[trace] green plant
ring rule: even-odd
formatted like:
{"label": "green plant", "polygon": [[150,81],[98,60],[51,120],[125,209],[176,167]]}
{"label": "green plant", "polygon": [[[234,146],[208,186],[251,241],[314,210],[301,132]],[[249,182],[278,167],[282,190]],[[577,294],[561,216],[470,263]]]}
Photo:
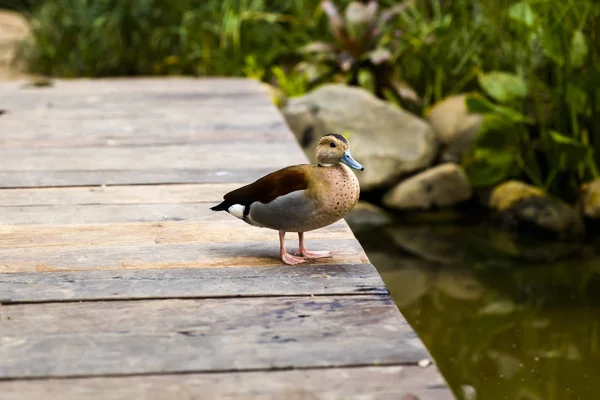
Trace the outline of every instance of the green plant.
{"label": "green plant", "polygon": [[31,11],[40,4],[44,0],[0,0],[0,9],[9,9],[19,11]]}
{"label": "green plant", "polygon": [[186,74],[193,75],[243,75],[247,56],[254,55],[257,65],[264,69],[268,78],[270,66],[277,64],[282,56],[310,40],[314,30],[319,30],[313,12],[319,0],[283,1],[275,3],[267,0],[175,0],[166,2],[157,0],[45,0],[30,16],[31,38],[24,44],[21,54],[31,72],[57,76],[98,76]]}
{"label": "green plant", "polygon": [[485,116],[483,127],[475,146],[463,162],[475,186],[489,186],[512,176],[525,176],[531,182],[554,194],[567,199],[574,199],[581,183],[598,176],[598,163],[600,159],[600,61],[598,57],[598,45],[594,38],[599,32],[600,5],[585,1],[570,3],[524,0],[513,4],[507,11],[507,30],[517,37],[524,38],[520,43],[514,42],[510,53],[515,73],[495,71],[478,74],[478,83],[487,96],[473,95],[467,99],[468,108]]}
{"label": "green plant", "polygon": [[278,87],[282,90],[285,95],[289,97],[299,96],[305,94],[307,90],[308,81],[305,75],[301,74],[287,74],[281,67],[277,66],[273,66],[271,70]]}

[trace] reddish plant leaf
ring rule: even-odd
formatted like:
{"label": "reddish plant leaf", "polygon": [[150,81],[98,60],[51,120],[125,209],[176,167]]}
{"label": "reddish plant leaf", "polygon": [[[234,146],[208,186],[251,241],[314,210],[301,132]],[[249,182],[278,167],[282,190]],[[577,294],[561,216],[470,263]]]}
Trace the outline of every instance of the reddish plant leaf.
{"label": "reddish plant leaf", "polygon": [[325,0],[321,2],[321,6],[328,18],[331,29],[334,36],[338,41],[343,42],[344,40],[344,23],[342,18],[339,13],[337,8],[334,3],[330,0]]}

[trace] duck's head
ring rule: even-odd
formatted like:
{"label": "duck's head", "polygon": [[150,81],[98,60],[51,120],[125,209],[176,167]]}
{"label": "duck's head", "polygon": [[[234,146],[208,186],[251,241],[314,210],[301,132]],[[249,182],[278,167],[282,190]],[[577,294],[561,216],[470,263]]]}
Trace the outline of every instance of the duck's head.
{"label": "duck's head", "polygon": [[364,167],[353,158],[350,153],[348,141],[342,135],[336,134],[328,134],[323,136],[317,145],[316,150],[316,160],[318,165],[325,166],[331,166],[336,165],[341,162],[352,168],[363,171]]}

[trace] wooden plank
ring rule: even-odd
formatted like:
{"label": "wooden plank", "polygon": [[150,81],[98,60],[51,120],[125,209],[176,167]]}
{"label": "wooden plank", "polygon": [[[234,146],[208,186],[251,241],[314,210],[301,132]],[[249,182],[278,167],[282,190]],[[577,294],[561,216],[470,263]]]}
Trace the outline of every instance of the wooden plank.
{"label": "wooden plank", "polygon": [[284,166],[280,164],[269,167],[264,167],[256,162],[256,167],[238,168],[229,166],[188,169],[171,169],[167,168],[157,169],[133,170],[60,171],[0,171],[0,188],[52,187],[67,186],[122,185],[157,184],[240,182],[251,182],[271,172]]}
{"label": "wooden plank", "polygon": [[[196,107],[189,109],[189,105],[185,106],[173,104],[171,108],[159,107],[152,108],[148,103],[142,103],[143,108],[139,107],[133,108],[129,107],[124,104],[114,104],[109,109],[99,110],[95,107],[65,108],[45,107],[30,109],[12,109],[7,107],[6,115],[10,114],[24,119],[24,122],[36,118],[44,118],[60,122],[83,120],[100,120],[106,118],[106,114],[110,114],[114,119],[129,119],[129,125],[139,120],[145,120],[149,122],[154,122],[160,125],[167,123],[179,123],[228,124],[237,125],[251,123],[255,126],[259,124],[268,125],[279,121],[283,118],[274,112],[271,104],[264,104],[241,108],[237,111],[235,104],[230,100],[217,104],[213,104],[206,107],[199,103]],[[232,122],[232,114],[236,114],[237,122]],[[21,107],[28,107],[24,103]],[[229,107],[234,109],[225,111]]]}
{"label": "wooden plank", "polygon": [[[182,400],[205,399],[254,400],[274,400],[278,399],[295,400],[313,399],[326,400],[394,400],[454,400],[451,392],[446,389],[445,383],[433,366],[425,369],[412,366],[392,366],[390,367],[375,367],[319,369],[261,372],[228,373],[127,377],[80,378],[0,382],[0,390],[4,400],[34,400],[46,398],[69,400],[109,399],[114,400],[126,400],[137,399],[152,400],[175,399]],[[408,397],[412,394],[417,397]]]}
{"label": "wooden plank", "polygon": [[[274,233],[272,242],[262,241],[234,242],[224,243],[212,242],[121,246],[91,247],[53,247],[0,249],[0,273],[33,272],[55,272],[109,270],[128,270],[223,267],[234,266],[270,266],[283,265],[279,255],[279,245],[277,235]],[[321,249],[332,251],[334,257],[312,261],[312,264],[338,264],[369,263],[368,259],[358,242],[354,239],[328,240],[313,241],[309,236],[306,241],[308,247],[316,250]],[[286,243],[289,251],[297,250],[297,236],[294,241]]]}
{"label": "wooden plank", "polygon": [[191,221],[225,221],[233,217],[223,213],[210,211],[211,203],[187,203],[183,204],[169,203],[167,204],[120,204],[74,205],[30,206],[21,207],[17,206],[0,207],[0,225],[18,225],[33,224],[37,225],[98,224],[146,222]]}
{"label": "wooden plank", "polygon": [[288,142],[245,142],[238,141],[223,145],[185,145],[134,147],[98,147],[62,149],[58,148],[36,149],[22,148],[10,149],[0,148],[0,171],[66,171],[131,170],[189,169],[210,167],[214,169],[243,168],[280,168],[293,164],[306,162],[306,156],[300,152],[298,143]]}
{"label": "wooden plank", "polygon": [[147,204],[220,202],[224,194],[250,182],[239,182],[237,183],[187,184],[175,185],[147,185],[125,186],[89,187],[50,188],[10,189],[0,190],[0,206],[17,206],[21,207],[47,205],[88,205],[111,204]]}
{"label": "wooden plank", "polygon": [[7,304],[18,302],[51,302],[121,299],[198,298],[267,296],[387,294],[387,289],[373,266],[369,264],[356,264],[338,265],[337,264],[288,267],[256,267],[252,268],[240,267],[133,271],[100,271],[42,274],[38,273],[0,274],[0,303]]}
{"label": "wooden plank", "polygon": [[[38,129],[28,124],[15,127],[12,131],[21,133],[17,135],[3,134],[0,138],[0,147],[7,148],[27,147],[32,148],[64,147],[133,146],[148,146],[182,144],[216,144],[253,140],[274,142],[272,141],[284,142],[294,140],[287,135],[281,135],[284,123],[274,123],[267,127],[258,127],[249,125],[235,126],[223,124],[200,128],[183,126],[163,125],[155,125],[141,133],[132,134],[123,128],[94,132],[82,130],[78,131],[73,127],[66,129],[59,124],[54,128],[48,125],[43,129]],[[0,130],[6,130],[6,124],[0,123]],[[59,134],[54,129],[60,130],[66,134]]]}
{"label": "wooden plank", "polygon": [[227,299],[130,301],[85,303],[52,303],[2,306],[3,321],[0,325],[0,377],[6,378],[88,376],[92,375],[191,372],[346,366],[351,365],[415,365],[419,360],[429,358],[428,353],[410,326],[397,310],[389,296],[331,296]]}
{"label": "wooden plank", "polygon": [[9,233],[13,231],[11,225],[79,225],[140,223],[161,223],[179,221],[193,222],[198,221],[206,222],[210,221],[233,222],[236,228],[243,229],[251,228],[253,232],[266,228],[252,227],[224,212],[215,212],[209,209],[213,204],[217,204],[220,200],[213,202],[192,203],[118,204],[94,204],[72,205],[67,204],[46,206],[42,205],[0,207],[0,232]]}
{"label": "wooden plank", "polygon": [[[0,249],[18,248],[69,247],[74,248],[78,247],[111,246],[155,245],[208,242],[229,243],[234,242],[257,241],[277,242],[277,232],[269,229],[262,229],[252,226],[229,215],[223,215],[227,219],[215,221],[191,222],[186,221],[176,222],[80,225],[0,225]],[[305,235],[310,239],[315,240],[355,239],[354,235],[345,222],[341,221]],[[297,239],[296,234],[290,233],[288,239],[291,243]]]}
{"label": "wooden plank", "polygon": [[[133,119],[114,116],[108,118],[104,115],[100,115],[86,119],[72,119],[68,120],[55,118],[51,115],[43,115],[43,119],[39,117],[26,119],[16,110],[12,112],[7,110],[0,120],[0,125],[3,129],[3,137],[15,139],[20,136],[31,137],[50,137],[62,138],[69,137],[81,139],[80,135],[92,135],[109,134],[135,137],[147,135],[159,135],[166,136],[170,134],[183,133],[221,132],[226,133],[227,129],[238,134],[245,129],[249,129],[257,131],[272,131],[276,129],[286,129],[285,121],[281,115],[276,113],[263,111],[254,119],[250,113],[255,111],[247,110],[244,119],[240,115],[235,118],[231,118],[231,113],[223,115],[214,111],[205,115],[197,112],[192,115],[179,114]],[[287,139],[290,135],[280,135],[280,139]]]}
{"label": "wooden plank", "polygon": [[[41,97],[39,91],[21,90],[12,93],[3,100],[9,110],[14,109],[24,112],[47,109],[59,111],[68,109],[73,110],[79,110],[88,109],[97,113],[115,111],[121,111],[116,107],[121,104],[125,110],[140,110],[145,104],[149,110],[181,109],[191,108],[198,104],[207,109],[228,104],[238,106],[232,110],[235,111],[243,107],[247,109],[268,106],[272,106],[270,99],[259,90],[241,91],[237,93],[213,93],[194,90],[169,92],[148,90],[136,91],[125,94],[116,91],[85,93],[69,90],[57,90],[44,91]],[[204,110],[198,109],[201,114]]]}
{"label": "wooden plank", "polygon": [[79,78],[74,80],[66,79],[58,79],[52,80],[52,86],[44,87],[34,87],[28,86],[29,82],[25,80],[7,81],[0,82],[0,93],[8,97],[8,95],[14,96],[16,93],[40,97],[49,95],[54,92],[68,92],[72,95],[83,94],[88,95],[92,94],[97,95],[104,93],[116,93],[130,95],[134,93],[161,93],[168,94],[175,93],[180,95],[189,93],[228,96],[246,93],[266,92],[258,81],[234,77],[220,78],[201,77],[197,78],[187,77],[162,77],[158,78],[148,77],[128,77],[124,78],[112,77],[110,78]]}

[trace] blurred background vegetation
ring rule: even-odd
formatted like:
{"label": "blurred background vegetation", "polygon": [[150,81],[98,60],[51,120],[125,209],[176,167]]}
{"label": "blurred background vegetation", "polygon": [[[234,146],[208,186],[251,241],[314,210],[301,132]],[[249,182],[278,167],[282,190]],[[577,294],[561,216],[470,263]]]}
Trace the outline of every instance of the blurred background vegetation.
{"label": "blurred background vegetation", "polygon": [[520,178],[570,202],[576,198],[581,184],[598,177],[600,158],[600,3],[595,0],[440,0],[404,1],[224,0],[0,0],[0,7],[16,9],[28,16],[32,35],[21,47],[18,59],[32,73],[61,77],[143,75],[248,76],[279,86],[287,96],[301,95],[323,83],[340,82],[363,87],[378,96],[423,117],[440,100],[456,93],[469,93],[468,108],[486,116],[476,144],[461,160],[474,187],[490,187],[509,178]]}

